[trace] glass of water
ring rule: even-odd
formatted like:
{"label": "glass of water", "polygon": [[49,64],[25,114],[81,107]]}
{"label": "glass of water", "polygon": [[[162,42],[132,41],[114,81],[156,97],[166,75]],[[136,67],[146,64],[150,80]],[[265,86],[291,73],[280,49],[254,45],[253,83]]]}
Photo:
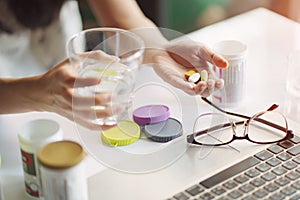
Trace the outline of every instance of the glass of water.
{"label": "glass of water", "polygon": [[[114,28],[96,28],[85,30],[73,36],[69,41],[67,45],[67,48],[69,59],[72,65],[78,72],[78,76],[86,78],[91,77],[99,79],[99,84],[82,87],[75,84],[76,94],[86,97],[91,97],[89,104],[91,111],[88,116],[94,124],[97,124],[103,126],[111,126],[116,125],[119,120],[125,119],[128,112],[129,106],[131,106],[131,94],[133,90],[136,76],[139,67],[143,60],[144,48],[144,42],[140,37],[130,31]],[[96,102],[96,96],[106,94],[111,96],[111,101],[106,104],[98,105]],[[112,115],[107,118],[97,114],[97,112],[108,108],[112,108]],[[103,56],[103,52],[116,57],[115,59],[108,59]],[[80,107],[82,102],[77,102],[73,100],[73,107]],[[76,117],[76,113],[73,108],[75,119]]]}

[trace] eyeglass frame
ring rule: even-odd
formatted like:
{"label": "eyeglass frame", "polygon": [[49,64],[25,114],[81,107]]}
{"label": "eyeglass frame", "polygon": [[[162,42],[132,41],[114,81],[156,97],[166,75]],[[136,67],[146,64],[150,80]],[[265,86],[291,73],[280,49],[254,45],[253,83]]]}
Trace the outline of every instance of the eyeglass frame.
{"label": "eyeglass frame", "polygon": [[[255,118],[255,117],[263,115],[265,112],[272,111],[279,107],[279,105],[275,104],[273,104],[269,109],[268,107],[267,111],[260,112],[251,117],[244,115],[236,113],[226,111],[217,106],[210,101],[205,97],[201,97],[201,99],[213,107],[221,112],[226,114],[229,115],[246,119],[246,120],[234,122],[234,124],[230,121],[229,123],[223,124],[220,126],[215,127],[211,127],[208,129],[203,130],[199,132],[187,135],[187,142],[190,144],[206,146],[219,146],[226,145],[234,141],[235,140],[245,139],[251,142],[258,144],[271,144],[281,142],[285,140],[290,139],[294,137],[293,131],[289,129],[288,128],[288,124],[286,118],[283,116],[285,120],[286,126],[286,128],[265,120],[260,118]],[[259,142],[251,140],[248,135],[247,130],[248,125],[250,120],[254,120],[267,125],[284,132],[286,133],[286,136],[282,139],[270,142]],[[239,124],[243,124],[247,127],[244,130],[244,135],[242,136],[237,136],[235,135],[235,131],[233,129],[233,136],[231,140],[227,142],[223,143],[213,144],[204,144],[196,141],[195,138],[201,135],[206,134],[209,132],[217,130],[228,127],[234,128],[232,127],[235,125],[241,125]]]}

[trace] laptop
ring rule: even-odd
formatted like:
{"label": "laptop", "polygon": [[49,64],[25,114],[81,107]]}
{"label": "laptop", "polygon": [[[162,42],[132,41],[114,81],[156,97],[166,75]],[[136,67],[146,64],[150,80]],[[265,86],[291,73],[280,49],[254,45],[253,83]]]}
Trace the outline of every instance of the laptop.
{"label": "laptop", "polygon": [[89,189],[90,199],[161,199],[176,199],[180,200],[185,199],[260,199],[299,199],[300,191],[300,139],[297,135],[293,139],[276,144],[270,145],[254,145],[247,142],[240,142],[232,148],[225,147],[221,147],[210,149],[202,149],[195,147],[188,148],[184,155],[165,168],[153,172],[137,174],[122,172],[112,169],[108,169],[97,174],[89,178]]}

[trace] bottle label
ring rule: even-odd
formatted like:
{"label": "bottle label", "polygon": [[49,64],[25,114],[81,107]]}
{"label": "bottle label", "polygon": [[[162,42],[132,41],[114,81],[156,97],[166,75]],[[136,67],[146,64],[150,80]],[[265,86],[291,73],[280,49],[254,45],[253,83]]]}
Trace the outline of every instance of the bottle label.
{"label": "bottle label", "polygon": [[25,172],[31,175],[36,176],[36,170],[35,165],[34,154],[28,153],[22,150],[21,151],[22,159],[24,172]]}

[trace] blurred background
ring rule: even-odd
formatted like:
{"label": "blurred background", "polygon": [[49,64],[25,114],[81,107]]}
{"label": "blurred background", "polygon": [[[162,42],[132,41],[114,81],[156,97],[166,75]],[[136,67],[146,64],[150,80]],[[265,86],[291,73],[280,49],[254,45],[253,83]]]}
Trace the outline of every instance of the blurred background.
{"label": "blurred background", "polygon": [[[300,12],[296,9],[300,7],[300,0],[137,0],[137,1],[147,17],[151,19],[160,27],[166,28],[178,31],[182,33],[188,33],[208,25],[239,14],[246,11],[259,7],[264,7],[274,11],[293,20],[300,22]],[[84,24],[84,29],[98,26],[96,21],[87,4],[87,0],[79,0],[80,8]]]}

